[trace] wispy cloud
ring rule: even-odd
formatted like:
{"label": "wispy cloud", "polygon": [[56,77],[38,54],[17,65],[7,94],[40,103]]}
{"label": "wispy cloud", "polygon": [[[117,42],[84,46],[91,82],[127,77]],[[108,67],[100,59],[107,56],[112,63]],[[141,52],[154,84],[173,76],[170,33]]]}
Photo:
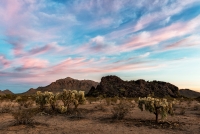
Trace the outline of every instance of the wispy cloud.
{"label": "wispy cloud", "polygon": [[7,59],[6,59],[4,55],[0,55],[0,63],[1,69],[4,68],[8,68],[11,64],[11,62]]}
{"label": "wispy cloud", "polygon": [[[173,68],[181,68],[173,62],[177,59],[183,59],[186,57],[191,60],[195,57],[200,56],[198,52],[200,44],[199,38],[200,18],[198,7],[200,4],[200,0],[186,0],[182,1],[178,0],[150,0],[146,1],[118,0],[109,1],[107,0],[87,0],[87,2],[78,0],[68,1],[66,0],[62,1],[50,0],[52,1],[26,0],[7,0],[0,2],[0,56],[0,81],[2,79],[8,83],[21,83],[25,84],[29,83],[42,84],[41,80],[46,83],[61,78],[68,76],[82,78],[86,76],[90,79],[96,79],[102,75],[112,73],[124,74],[128,72],[129,78],[133,74],[146,72],[152,74],[151,69],[160,74],[159,70],[165,69],[173,64]],[[177,60],[181,63],[187,64],[185,60]],[[163,73],[167,79],[169,73]],[[179,53],[173,56],[173,52]],[[190,48],[190,51],[186,49],[184,48]],[[149,76],[157,76],[153,74]]]}

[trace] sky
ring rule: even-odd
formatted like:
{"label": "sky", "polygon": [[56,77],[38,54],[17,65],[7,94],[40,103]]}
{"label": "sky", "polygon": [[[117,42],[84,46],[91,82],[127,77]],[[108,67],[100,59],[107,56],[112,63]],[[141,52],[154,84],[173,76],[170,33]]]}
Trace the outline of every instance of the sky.
{"label": "sky", "polygon": [[187,88],[200,92],[200,0],[0,0],[0,90],[8,89],[15,93],[19,93],[24,92],[31,88],[36,88],[40,86],[45,86],[59,79],[70,77],[81,80],[88,79],[100,82],[101,77],[109,75],[116,75],[125,80],[132,80],[143,79],[147,81],[151,81],[155,80],[168,82],[179,87],[179,89],[183,89]]}

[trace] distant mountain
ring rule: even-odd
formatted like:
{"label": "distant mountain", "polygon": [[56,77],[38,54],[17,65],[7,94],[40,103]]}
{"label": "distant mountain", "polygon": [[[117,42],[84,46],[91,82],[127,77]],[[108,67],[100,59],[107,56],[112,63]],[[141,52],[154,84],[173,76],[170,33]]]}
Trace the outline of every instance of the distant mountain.
{"label": "distant mountain", "polygon": [[188,89],[180,89],[179,91],[181,95],[189,98],[195,98],[200,97],[200,92],[198,92]]}
{"label": "distant mountain", "polygon": [[94,87],[89,91],[87,95],[90,96],[96,96],[103,95],[109,97],[119,96],[120,97],[144,97],[149,95],[150,94],[154,94],[154,96],[159,97],[164,97],[168,96],[173,97],[179,97],[179,88],[169,83],[159,81],[155,81],[149,82],[141,79],[139,80],[133,81],[135,80],[128,81],[124,81],[118,77],[116,76],[107,76],[102,78],[100,83],[96,88]]}
{"label": "distant mountain", "polygon": [[0,95],[11,94],[15,94],[11,92],[11,91],[7,89],[2,91],[0,89]]}
{"label": "distant mountain", "polygon": [[56,80],[56,81],[51,83],[51,84],[44,87],[39,87],[36,89],[34,89],[32,88],[27,91],[28,92],[22,93],[27,95],[30,94],[34,94],[38,91],[43,91],[41,92],[48,91],[56,93],[54,92],[60,92],[64,90],[62,89],[73,90],[80,90],[85,91],[86,95],[91,88],[92,87],[96,87],[98,84],[99,83],[91,80],[79,80],[68,77],[67,78]]}

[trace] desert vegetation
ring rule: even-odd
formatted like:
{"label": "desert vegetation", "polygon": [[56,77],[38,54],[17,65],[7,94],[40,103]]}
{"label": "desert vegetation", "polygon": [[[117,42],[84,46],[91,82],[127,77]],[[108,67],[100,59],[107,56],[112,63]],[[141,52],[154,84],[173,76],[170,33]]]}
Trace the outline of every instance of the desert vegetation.
{"label": "desert vegetation", "polygon": [[[160,98],[152,97],[136,98],[116,97],[118,96],[110,97],[103,96],[93,97],[85,97],[84,91],[68,90],[64,90],[61,93],[43,92],[38,91],[36,94],[27,96],[19,95],[1,96],[0,107],[0,127],[1,133],[53,133],[115,133],[150,133],[148,132],[157,133],[196,133],[200,132],[199,122],[200,116],[200,106],[198,99],[176,98],[176,100],[172,98]],[[166,116],[171,115],[173,116]]]}
{"label": "desert vegetation", "polygon": [[143,111],[144,109],[154,114],[155,114],[156,118],[156,123],[158,123],[158,115],[160,114],[163,120],[166,116],[167,117],[168,114],[173,115],[174,115],[173,104],[177,103],[175,101],[175,100],[170,102],[166,99],[165,98],[161,99],[150,97],[146,97],[144,98],[139,98],[139,100],[138,107]]}

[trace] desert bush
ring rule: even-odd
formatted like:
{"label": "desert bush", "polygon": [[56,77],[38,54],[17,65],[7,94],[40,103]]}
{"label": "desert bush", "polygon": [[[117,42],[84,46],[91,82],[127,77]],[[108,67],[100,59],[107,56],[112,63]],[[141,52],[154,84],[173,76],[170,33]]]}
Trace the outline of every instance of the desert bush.
{"label": "desert bush", "polygon": [[34,101],[32,100],[28,100],[27,103],[26,101],[24,105],[22,105],[26,108],[29,108],[33,106],[34,105]]}
{"label": "desert bush", "polygon": [[15,94],[4,94],[6,95],[1,95],[0,98],[2,100],[8,101],[12,101],[15,100],[16,96]]}
{"label": "desert bush", "polygon": [[146,97],[142,98],[139,98],[138,105],[138,106],[143,112],[145,106],[145,110],[151,112],[149,113],[154,113],[156,117],[156,121],[158,124],[158,115],[160,114],[162,118],[162,119],[166,117],[168,114],[173,115],[174,115],[173,107],[172,107],[175,102],[175,101],[168,102],[168,100],[164,98],[162,99],[155,98],[149,97],[146,98]]}
{"label": "desert bush", "polygon": [[99,102],[101,103],[103,101],[104,97],[103,95],[98,95],[100,96],[96,97]]}
{"label": "desert bush", "polygon": [[32,107],[34,103],[34,102],[30,97],[26,96],[17,96],[15,100],[19,105],[20,106],[27,108]]}
{"label": "desert bush", "polygon": [[1,105],[0,109],[0,113],[11,113],[12,111],[12,106],[13,108],[12,102],[5,102]]}
{"label": "desert bush", "polygon": [[113,105],[117,103],[119,99],[119,97],[117,96],[115,96],[111,98],[111,104]]}
{"label": "desert bush", "polygon": [[109,97],[110,98],[105,98],[106,105],[109,106],[111,105],[111,98]]}
{"label": "desert bush", "polygon": [[96,97],[87,97],[87,102],[88,100],[89,104],[93,104],[91,103],[94,102],[98,101],[98,98]]}
{"label": "desert bush", "polygon": [[38,109],[32,108],[28,109],[18,109],[17,111],[13,112],[12,111],[12,116],[13,116],[15,120],[15,124],[19,125],[20,124],[26,125],[28,124],[32,124],[34,120],[33,117],[38,113]]}
{"label": "desert bush", "polygon": [[192,103],[192,100],[191,99],[187,101],[188,108],[189,107],[190,107]]}
{"label": "desert bush", "polygon": [[129,113],[132,106],[131,105],[129,101],[125,100],[120,100],[120,103],[119,104],[115,104],[112,109],[111,111],[113,116],[113,119],[121,120],[122,119]]}
{"label": "desert bush", "polygon": [[100,103],[102,104],[99,104],[95,105],[94,109],[96,110],[103,111],[103,112],[107,111],[107,110],[104,104]]}

